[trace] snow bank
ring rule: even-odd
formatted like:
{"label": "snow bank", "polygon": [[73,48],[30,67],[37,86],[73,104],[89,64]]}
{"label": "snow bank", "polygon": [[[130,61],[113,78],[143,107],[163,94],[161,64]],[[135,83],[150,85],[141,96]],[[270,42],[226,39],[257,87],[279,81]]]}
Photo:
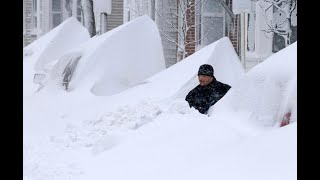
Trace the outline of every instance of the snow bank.
{"label": "snow bank", "polygon": [[[70,92],[62,91],[48,91],[44,89],[38,93],[24,101],[24,116],[26,123],[24,127],[25,131],[37,135],[42,133],[53,134],[61,134],[66,122],[75,120],[81,122],[88,119],[95,120],[101,119],[107,121],[104,117],[109,116],[111,117],[110,113],[117,114],[118,110],[129,105],[136,105],[140,107],[142,102],[147,101],[151,102],[164,101],[171,103],[176,99],[184,99],[177,106],[188,106],[184,100],[187,93],[198,84],[197,74],[199,66],[205,63],[209,63],[214,66],[217,79],[224,81],[232,85],[243,75],[244,71],[229,39],[223,37],[222,39],[188,57],[188,58],[158,73],[136,86],[111,96],[96,96],[88,91],[90,86],[80,87],[80,81],[78,89],[71,90]],[[63,69],[70,59],[81,56],[85,59],[86,51],[90,52],[94,49],[100,49],[99,43],[104,43],[105,38],[100,38],[96,41],[90,40],[81,47],[85,49],[78,48],[66,54],[61,58],[52,71],[51,77],[60,77]],[[103,83],[107,86],[113,86],[120,87],[112,80]],[[137,73],[143,73],[145,69],[141,70],[137,69]],[[103,61],[102,56],[100,60],[108,65],[108,61]],[[93,76],[95,72],[93,72],[85,75]],[[132,78],[129,73],[127,78]],[[98,65],[96,68],[102,70]],[[39,112],[37,108],[43,109]],[[114,77],[118,82],[119,78]],[[82,81],[86,81],[85,76]],[[53,88],[48,85],[48,89]],[[35,130],[38,128],[43,130]],[[86,83],[81,84],[86,86]],[[143,68],[147,66],[140,66]],[[119,91],[122,89],[115,89]],[[81,59],[78,64],[82,61]],[[134,59],[129,60],[134,61]]]}
{"label": "snow bank", "polygon": [[[277,126],[287,112],[291,112],[291,122],[295,122],[297,114],[297,58],[297,44],[293,42],[293,44],[266,59],[266,60],[252,69],[236,84],[230,90],[223,99],[214,105],[209,111],[209,115],[225,120],[226,119],[232,120],[232,123],[237,123],[233,121],[238,121],[242,123],[252,123],[259,126],[264,126],[271,127],[275,125]],[[232,117],[239,117],[237,118],[230,118]],[[230,112],[234,112],[231,115]]]}
{"label": "snow bank", "polygon": [[45,65],[55,60],[67,51],[90,39],[90,35],[86,29],[78,20],[71,16],[58,26],[43,36],[24,48],[24,56],[26,57],[30,56],[35,62],[35,70],[39,70],[43,69]]}
{"label": "snow bank", "polygon": [[[236,180],[270,179],[279,180],[296,178],[296,122],[282,128],[273,128],[269,131],[261,131],[257,128],[248,128],[247,119],[256,121],[260,114],[267,115],[262,110],[270,113],[274,113],[273,103],[280,109],[296,106],[296,83],[295,79],[296,55],[295,44],[277,53],[261,64],[245,74],[228,38],[223,38],[218,41],[206,47],[173,66],[158,73],[147,79],[140,84],[114,95],[108,96],[95,96],[86,89],[93,86],[81,86],[80,82],[73,84],[77,88],[85,87],[84,91],[76,90],[68,92],[64,91],[49,93],[45,91],[24,98],[23,154],[24,179],[107,179],[120,180],[128,179],[151,180],[173,180],[182,179],[186,180],[203,179]],[[189,107],[184,98],[187,92],[198,84],[197,73],[199,66],[204,63],[208,63],[214,66],[217,79],[230,84],[232,88],[223,99],[216,104],[212,115],[208,117]],[[80,48],[64,55],[65,59],[74,59],[79,56],[84,57],[92,51],[101,52],[95,50],[100,48],[99,43],[104,43],[104,38],[95,37],[96,41],[87,41],[93,45],[85,45],[91,48]],[[97,82],[83,82],[83,85],[92,85]],[[148,100],[166,100],[160,103]],[[97,74],[93,72],[85,75],[92,76]],[[57,62],[68,64],[68,60]],[[93,67],[86,70],[95,70]]]}
{"label": "snow bank", "polygon": [[[198,69],[203,64],[210,64],[214,67],[215,73],[215,77],[220,81],[230,84],[231,86],[237,82],[241,78],[244,73],[244,70],[236,53],[228,37],[224,37],[200,50],[178,63],[160,72],[148,79],[147,79],[139,85],[121,94],[121,96],[130,99],[140,97],[161,100],[168,98],[170,100],[178,98],[184,98],[190,90],[199,84],[197,76]],[[153,91],[148,89],[157,89],[157,91]]]}
{"label": "snow bank", "polygon": [[165,63],[160,36],[156,24],[147,16],[143,16],[120,26],[100,36],[96,36],[89,40],[87,43],[63,56],[59,61],[52,71],[51,78],[61,84],[61,77],[65,66],[70,61],[80,56],[80,58],[72,79],[70,82],[70,89],[83,89],[86,91],[90,90],[94,95],[103,96],[109,96],[120,92],[141,82],[145,79],[164,69],[165,69]]}
{"label": "snow bank", "polygon": [[206,167],[206,169],[212,168],[213,169],[222,169],[221,170],[211,174],[213,175],[211,179],[230,180],[271,180],[292,180],[297,179],[297,123],[295,122],[284,127],[270,130],[257,136],[251,137],[245,140],[241,143],[235,145],[229,149],[225,149],[225,153],[220,159],[216,159],[219,163],[215,164],[215,166]]}
{"label": "snow bank", "polygon": [[46,74],[49,73],[52,67],[58,58],[63,54],[69,50],[90,39],[90,36],[87,30],[74,17],[70,17],[58,26],[43,36],[27,46],[23,48],[24,53],[23,60],[23,71],[24,95],[29,95],[34,93],[37,89],[38,85],[33,83],[33,78],[35,73],[38,72]]}
{"label": "snow bank", "polygon": [[86,174],[84,179],[104,179],[107,177],[114,180],[136,179],[143,180],[174,180],[178,179],[189,180],[201,179],[238,180],[254,180],[258,179],[265,180],[271,179],[276,180],[295,179],[297,167],[296,156],[297,134],[295,123],[279,129],[274,129],[255,136],[248,134],[231,127],[223,121],[216,121],[212,118],[198,113],[181,114],[167,111],[161,114],[150,123],[135,131],[130,133],[130,138],[121,143],[117,142],[117,146],[110,147],[106,145],[107,150],[98,154],[78,164],[81,168],[86,169]]}

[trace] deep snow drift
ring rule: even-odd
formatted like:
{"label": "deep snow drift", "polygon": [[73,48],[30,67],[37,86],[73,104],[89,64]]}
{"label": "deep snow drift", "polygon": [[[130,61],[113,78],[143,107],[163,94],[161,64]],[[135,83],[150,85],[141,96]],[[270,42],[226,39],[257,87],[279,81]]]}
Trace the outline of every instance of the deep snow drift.
{"label": "deep snow drift", "polygon": [[54,61],[67,51],[75,47],[88,40],[89,40],[90,36],[88,32],[85,27],[83,27],[81,23],[76,19],[74,17],[70,17],[58,26],[37,40],[33,42],[24,48],[24,61],[28,61],[29,58],[36,61],[34,65],[34,69],[38,71],[42,70],[48,63]]}
{"label": "deep snow drift", "polygon": [[35,73],[41,73],[48,74],[51,70],[58,58],[71,49],[90,39],[90,36],[86,28],[84,28],[80,22],[76,19],[74,17],[70,17],[62,23],[46,34],[40,38],[30,44],[23,49],[24,53],[23,60],[23,94],[25,95],[34,93],[37,89],[38,85],[32,83],[33,79]]}
{"label": "deep snow drift", "polygon": [[[79,52],[86,61],[78,60],[84,64],[76,69],[69,92],[54,86],[48,86],[36,93],[24,94],[23,129],[24,179],[111,179],[168,180],[185,179],[253,180],[260,179],[287,180],[296,179],[296,121],[281,128],[276,127],[277,116],[289,109],[293,112],[292,117],[295,121],[296,89],[296,45],[294,44],[279,52],[245,74],[228,38],[223,38],[197,52],[175,65],[141,81],[139,85],[126,89],[119,86],[118,93],[103,96],[90,88],[99,81],[86,81],[90,79],[109,80],[107,73],[95,73],[90,70],[102,70],[101,65],[107,65],[105,61],[99,60],[87,66],[85,62],[89,62],[89,57],[108,58],[108,54],[102,57],[103,43],[115,36],[117,31],[112,31],[108,36],[92,39],[84,45],[70,51],[76,53],[66,54],[62,57],[73,57]],[[189,107],[184,97],[188,91],[198,84],[196,75],[200,64],[208,63],[213,65],[217,79],[232,86],[231,90],[212,108],[210,116],[204,115]],[[153,25],[146,19],[141,22],[145,32],[153,31]],[[130,56],[126,60],[134,62],[136,56]],[[115,83],[105,81],[100,87]],[[128,43],[136,37],[126,36]],[[115,69],[119,68],[117,63],[111,63]],[[138,41],[136,46],[143,46],[143,42]],[[30,76],[33,72],[27,69],[26,74]],[[93,50],[85,47],[100,47]],[[275,107],[284,109],[276,112]],[[31,68],[33,64],[28,65],[23,68]],[[141,71],[146,70],[145,66],[141,66]],[[114,54],[122,50],[114,49]],[[161,61],[156,68],[160,68]],[[125,27],[122,33],[126,34]],[[31,84],[32,80],[26,82]]]}
{"label": "deep snow drift", "polygon": [[164,100],[172,101],[174,99],[184,98],[191,89],[198,85],[198,80],[197,76],[198,68],[203,64],[211,64],[214,68],[215,77],[220,81],[224,82],[231,85],[235,84],[244,74],[244,70],[242,67],[230,41],[226,36],[191,55],[182,61],[168,68],[145,80],[141,84],[123,92],[120,96],[125,99],[131,99],[128,101],[136,101],[140,99]]}
{"label": "deep snow drift", "polygon": [[70,91],[75,90],[84,89],[98,96],[109,96],[120,92],[128,88],[136,85],[140,83],[145,79],[160,71],[165,69],[165,63],[160,36],[156,24],[147,16],[143,16],[99,36],[94,37],[80,47],[73,50],[61,57],[50,74],[50,79],[46,86],[49,88],[43,88],[48,91],[52,90],[54,86],[61,88],[62,80],[64,69],[68,63],[76,61],[77,64],[69,86]]}
{"label": "deep snow drift", "polygon": [[[249,123],[264,127],[280,126],[279,124],[287,112],[291,112],[291,122],[295,122],[297,119],[297,55],[296,51],[297,47],[297,43],[295,43],[268,58],[268,61],[263,62],[256,66],[238,81],[223,99],[210,109],[209,114],[213,116],[233,117],[237,117],[236,121],[231,123]],[[225,121],[225,117],[221,120]],[[234,111],[234,114],[229,113]],[[223,114],[229,114],[227,115],[221,115]]]}

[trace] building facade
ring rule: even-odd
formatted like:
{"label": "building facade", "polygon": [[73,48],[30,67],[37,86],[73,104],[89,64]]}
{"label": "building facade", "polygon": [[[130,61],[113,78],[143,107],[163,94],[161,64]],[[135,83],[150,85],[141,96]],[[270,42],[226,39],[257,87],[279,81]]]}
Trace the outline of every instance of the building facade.
{"label": "building facade", "polygon": [[150,18],[154,20],[158,26],[160,33],[166,64],[166,67],[169,67],[177,62],[177,45],[167,39],[173,39],[177,42],[177,32],[170,23],[177,24],[177,19],[170,14],[173,12],[177,12],[176,0],[162,0],[164,1],[156,0],[124,0],[124,22],[128,22],[140,16],[147,14]]}
{"label": "building facade", "polygon": [[23,18],[24,16],[23,23],[23,36],[24,46],[25,46],[42,36],[61,23],[61,22],[69,17],[66,8],[64,8],[64,0],[23,0]]}
{"label": "building facade", "polygon": [[[167,67],[169,67],[198,50],[225,36],[229,37],[244,67],[249,69],[262,61],[274,53],[284,48],[297,40],[297,0],[285,0],[281,1],[273,0],[93,0],[96,29],[98,35],[115,28],[122,24],[142,15],[146,14],[154,20],[159,27]],[[42,36],[54,28],[66,19],[73,16],[83,23],[83,13],[81,5],[82,0],[23,0],[23,45],[25,46]],[[182,20],[184,16],[188,19],[187,23]]]}
{"label": "building facade", "polygon": [[[23,45],[24,47],[31,43],[35,40],[41,37],[45,34],[50,31],[61,23],[68,18],[72,16],[76,18],[80,22],[84,25],[84,15],[82,9],[82,0],[23,0]],[[122,24],[123,24],[123,0],[93,0],[95,20],[96,24],[96,28],[97,34],[101,34],[101,26],[106,26],[108,31]],[[100,2],[105,2],[104,5],[113,7],[109,8],[107,7],[102,9],[111,9],[107,12],[101,12],[98,8],[94,7],[102,3]],[[107,14],[106,21],[101,23],[101,14],[103,13]],[[108,23],[106,25],[102,23]],[[110,2],[110,5],[107,3]]]}
{"label": "building facade", "polygon": [[[124,23],[147,13],[157,24],[161,33],[162,42],[166,61],[166,66],[168,67],[183,59],[180,46],[184,48],[186,52],[186,57],[200,49],[225,36],[229,37],[244,67],[248,69],[261,62],[269,56],[297,40],[297,0],[286,0],[282,1],[272,0],[125,0],[124,7]],[[183,27],[183,21],[180,17],[186,14],[189,30],[187,31],[185,40],[181,40],[181,31],[185,30],[187,26]],[[187,46],[183,46],[182,42],[186,42]],[[189,6],[185,9],[184,5]]]}
{"label": "building facade", "polygon": [[[239,16],[230,14],[232,4],[232,0],[227,0],[223,6],[219,0],[126,0],[124,6],[124,21],[127,22],[139,16],[146,14],[150,16],[155,21],[159,28],[161,36],[165,59],[166,59],[166,66],[169,67],[198,50],[227,35],[231,40],[236,50],[239,51],[240,38],[239,27]],[[189,29],[188,32],[184,30]]]}
{"label": "building facade", "polygon": [[233,13],[240,15],[241,32],[243,41],[240,44],[241,56],[245,67],[248,69],[261,62],[265,59],[289,45],[297,41],[297,0],[285,0],[281,1],[275,0],[234,0],[233,9]]}

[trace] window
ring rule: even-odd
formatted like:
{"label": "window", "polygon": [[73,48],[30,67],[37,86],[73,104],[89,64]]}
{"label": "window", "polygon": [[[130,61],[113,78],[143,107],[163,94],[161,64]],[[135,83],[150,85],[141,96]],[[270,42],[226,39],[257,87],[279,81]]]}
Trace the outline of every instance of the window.
{"label": "window", "polygon": [[62,4],[61,0],[54,0],[50,1],[52,2],[52,27],[54,28],[59,25],[62,21],[62,7],[61,9]]}
{"label": "window", "polygon": [[[79,60],[80,60],[81,56],[71,56],[72,57],[70,59],[70,56],[67,56],[69,58],[68,61],[69,61],[67,65],[65,67],[61,75],[63,77],[62,82],[62,86],[65,86],[65,90],[68,90],[70,81],[72,80],[72,77]],[[65,58],[64,56],[63,58]]]}
{"label": "window", "polygon": [[197,24],[202,24],[198,26],[196,28],[196,36],[197,40],[201,40],[198,45],[208,45],[224,36],[224,10],[220,2],[220,0],[203,0],[201,6],[197,7],[198,12],[196,13],[201,15],[196,17],[196,20]]}

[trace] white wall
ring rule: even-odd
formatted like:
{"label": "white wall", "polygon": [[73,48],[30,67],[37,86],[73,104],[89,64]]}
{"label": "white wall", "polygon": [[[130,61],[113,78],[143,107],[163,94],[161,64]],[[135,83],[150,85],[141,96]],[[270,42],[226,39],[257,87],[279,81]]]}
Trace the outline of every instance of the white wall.
{"label": "white wall", "polygon": [[[267,25],[266,20],[264,16],[264,13],[262,9],[259,5],[259,3],[256,3],[256,26],[257,28],[255,30],[256,38],[255,36],[256,52],[260,58],[264,59],[272,54],[272,38],[269,37],[265,35],[265,33],[261,30],[267,29],[268,26]],[[270,18],[268,19],[272,19],[272,10],[270,10],[269,13],[265,14]]]}

